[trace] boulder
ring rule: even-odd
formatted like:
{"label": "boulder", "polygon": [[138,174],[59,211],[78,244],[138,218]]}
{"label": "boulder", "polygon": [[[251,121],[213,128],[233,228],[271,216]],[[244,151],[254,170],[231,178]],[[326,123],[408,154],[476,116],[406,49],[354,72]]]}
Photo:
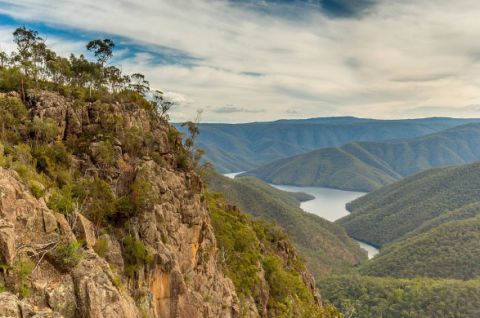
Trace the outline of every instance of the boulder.
{"label": "boulder", "polygon": [[76,212],[73,216],[74,220],[74,226],[73,231],[78,239],[84,240],[85,245],[89,248],[93,248],[96,242],[96,238],[95,231],[93,223],[81,214]]}

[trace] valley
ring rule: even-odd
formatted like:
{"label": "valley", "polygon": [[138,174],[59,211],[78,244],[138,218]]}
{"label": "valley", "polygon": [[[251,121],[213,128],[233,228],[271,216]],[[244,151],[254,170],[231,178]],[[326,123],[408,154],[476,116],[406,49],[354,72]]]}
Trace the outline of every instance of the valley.
{"label": "valley", "polygon": [[[276,185],[270,184],[271,186],[283,191],[295,193],[305,193],[310,195],[314,198],[300,203],[300,208],[307,212],[314,214],[326,220],[333,222],[349,214],[349,213],[345,206],[351,201],[365,194],[360,192],[354,192],[337,190],[333,189],[314,187],[299,187],[283,185]],[[378,254],[378,248],[363,242],[357,241],[361,248],[367,251],[369,259]],[[243,172],[223,174],[225,176],[232,179],[236,176],[242,174]]]}
{"label": "valley", "polygon": [[[255,187],[266,187],[251,176],[261,176],[270,186],[283,192],[276,195],[302,197],[301,193],[309,194],[297,203],[300,209],[341,226],[357,245],[368,252],[368,260],[364,259],[348,269],[324,271],[313,270],[319,288],[324,291],[324,298],[344,313],[357,312],[353,317],[427,317],[436,318],[441,313],[457,308],[444,317],[476,317],[476,302],[471,300],[480,295],[479,269],[480,198],[479,193],[480,163],[476,162],[479,126],[475,124],[462,125],[424,136],[408,139],[373,142],[362,142],[340,146],[340,153],[348,153],[349,161],[337,156],[324,155],[338,148],[326,148],[302,155],[284,158],[252,171],[224,174],[234,182],[246,182]],[[343,177],[352,187],[322,182],[321,173],[308,171],[314,164],[323,169],[331,169],[336,178],[348,170]],[[280,223],[292,237],[303,231],[305,225],[286,223]],[[261,216],[275,221],[278,217],[269,203],[266,207],[272,211]],[[369,187],[363,187],[376,175],[381,181]],[[303,175],[318,182],[318,186],[308,186]],[[310,259],[306,265],[311,268],[318,264],[318,260]],[[307,249],[299,248],[301,254],[308,253],[314,246],[308,245]],[[338,190],[343,188],[361,189],[365,192]],[[466,297],[472,301],[461,305],[461,297]],[[277,171],[270,177],[260,174],[269,171]],[[369,294],[363,294],[363,290],[370,290]],[[419,297],[418,301],[413,301],[411,297]]]}

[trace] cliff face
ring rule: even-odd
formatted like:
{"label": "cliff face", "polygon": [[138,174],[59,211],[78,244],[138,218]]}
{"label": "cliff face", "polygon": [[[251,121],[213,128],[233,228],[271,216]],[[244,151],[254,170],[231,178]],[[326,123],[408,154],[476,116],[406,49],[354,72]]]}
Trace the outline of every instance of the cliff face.
{"label": "cliff face", "polygon": [[[55,212],[47,207],[49,191],[37,200],[20,181],[21,177],[11,169],[0,169],[0,252],[3,270],[0,279],[8,292],[0,293],[0,316],[5,317],[219,317],[236,317],[238,310],[238,302],[232,282],[224,276],[217,266],[216,257],[217,249],[207,207],[202,198],[202,183],[191,169],[179,169],[179,136],[172,137],[169,125],[161,119],[153,118],[147,111],[129,103],[83,103],[79,105],[56,94],[42,92],[30,94],[28,104],[28,122],[40,121],[56,125],[54,140],[78,147],[72,158],[71,169],[84,176],[106,180],[117,196],[128,192],[128,185],[137,180],[146,182],[158,196],[155,203],[143,206],[140,212],[128,218],[120,225],[98,226],[82,215],[82,207],[78,205],[73,212],[65,215]],[[137,140],[139,149],[150,149],[151,153],[140,151],[139,155],[132,155],[133,151],[126,151],[128,138]],[[108,166],[103,157],[102,148],[106,140],[112,141]],[[127,261],[141,252],[148,256],[148,262]],[[134,244],[129,253],[126,241],[127,236]],[[76,251],[75,241],[82,242],[82,246]],[[134,265],[136,270],[130,271],[131,275],[123,274]],[[2,145],[0,157],[6,156]],[[103,251],[99,252],[99,246],[104,246]]]}

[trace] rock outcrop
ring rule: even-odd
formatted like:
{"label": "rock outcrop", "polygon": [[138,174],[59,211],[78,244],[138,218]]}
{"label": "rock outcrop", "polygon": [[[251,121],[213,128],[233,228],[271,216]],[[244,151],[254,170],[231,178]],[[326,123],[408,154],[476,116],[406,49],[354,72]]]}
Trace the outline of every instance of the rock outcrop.
{"label": "rock outcrop", "polygon": [[[43,198],[35,198],[13,170],[0,168],[0,256],[5,269],[0,276],[8,291],[0,293],[0,317],[88,317],[92,318],[109,317],[158,317],[162,318],[233,317],[238,316],[238,301],[233,284],[218,268],[216,258],[216,241],[210,222],[208,209],[202,198],[203,186],[198,176],[190,169],[178,170],[178,156],[173,149],[182,141],[169,137],[170,127],[163,119],[153,118],[149,112],[132,104],[116,102],[106,103],[101,102],[76,104],[55,93],[45,92],[28,93],[29,120],[51,123],[58,127],[55,140],[82,146],[85,151],[73,156],[72,168],[83,174],[104,179],[119,193],[123,192],[133,180],[147,181],[158,195],[158,200],[127,220],[125,224],[110,231],[101,230],[79,211],[65,216],[49,209]],[[142,265],[130,276],[124,274],[126,268],[123,241],[127,235],[143,243],[153,261]],[[77,260],[68,266],[59,266],[56,253],[60,246],[66,246],[77,241],[82,243]],[[113,143],[113,160],[107,166],[96,149],[106,138],[105,131],[114,132],[118,136]],[[162,155],[153,160],[148,152],[135,156],[127,152],[125,142],[129,138],[137,138],[143,148],[148,134],[149,148]],[[22,260],[29,260],[33,268],[27,277],[20,278],[19,272]],[[94,251],[99,240],[108,247],[101,256]],[[28,289],[28,295],[22,293],[22,289]]]}

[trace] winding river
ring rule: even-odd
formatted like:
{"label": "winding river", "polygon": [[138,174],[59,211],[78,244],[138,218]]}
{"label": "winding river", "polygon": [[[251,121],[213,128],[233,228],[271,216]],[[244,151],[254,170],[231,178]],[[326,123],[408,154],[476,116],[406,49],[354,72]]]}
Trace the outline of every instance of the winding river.
{"label": "winding river", "polygon": [[[305,211],[319,216],[333,222],[349,214],[345,207],[346,203],[347,203],[365,194],[362,192],[345,191],[327,188],[317,187],[301,187],[285,185],[277,185],[271,184],[271,186],[281,190],[293,192],[303,192],[314,196],[314,199],[307,201],[301,203],[300,207]],[[366,243],[357,241],[359,243],[360,247],[367,251],[369,259],[370,258],[378,254],[378,249]],[[238,172],[236,173],[230,173],[224,175],[231,178],[243,172]]]}

